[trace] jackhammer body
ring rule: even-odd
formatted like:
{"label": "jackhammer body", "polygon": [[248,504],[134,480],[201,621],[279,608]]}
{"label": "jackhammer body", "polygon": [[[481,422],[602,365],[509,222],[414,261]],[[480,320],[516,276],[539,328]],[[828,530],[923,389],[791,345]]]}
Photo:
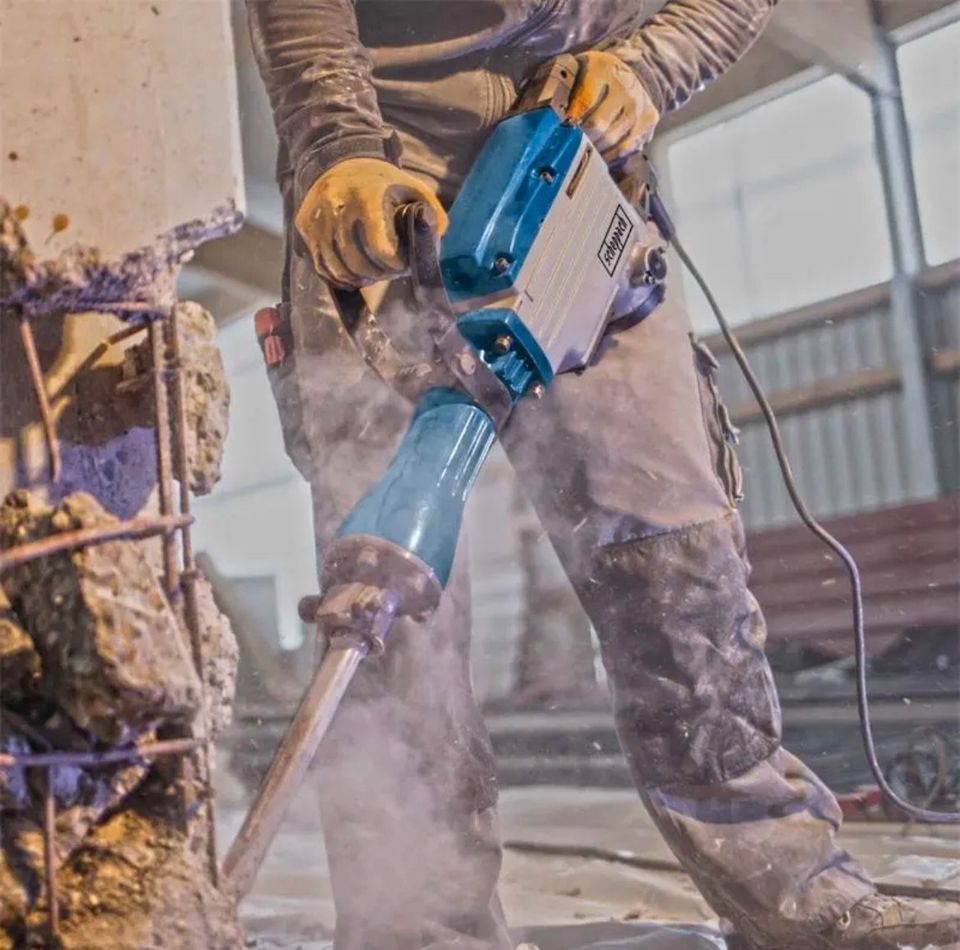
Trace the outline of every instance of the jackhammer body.
{"label": "jackhammer body", "polygon": [[[663,299],[664,248],[646,243],[650,201],[636,208],[627,200],[584,132],[564,120],[576,65],[560,61],[535,78],[516,111],[497,125],[450,210],[449,230],[435,261],[410,260],[414,284],[435,284],[430,318],[437,348],[458,386],[440,385],[426,389],[390,466],[354,507],[323,554],[320,597],[304,598],[300,615],[326,633],[328,648],[245,822],[224,863],[224,877],[238,897],[248,890],[291,796],[307,770],[360,661],[383,650],[394,620],[403,616],[427,617],[437,606],[451,570],[468,494],[511,407],[529,394],[539,395],[558,373],[586,368],[608,326],[619,320],[637,322]],[[436,247],[430,234],[424,257]]]}

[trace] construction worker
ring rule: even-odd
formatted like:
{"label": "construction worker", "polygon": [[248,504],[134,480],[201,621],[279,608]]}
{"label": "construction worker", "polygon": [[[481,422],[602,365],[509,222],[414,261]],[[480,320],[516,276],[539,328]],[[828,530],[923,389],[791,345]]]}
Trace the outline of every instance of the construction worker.
{"label": "construction worker", "polygon": [[[712,906],[753,947],[891,948],[960,946],[960,920],[951,904],[881,897],[860,866],[834,842],[842,814],[829,790],[780,744],[780,711],[764,649],[766,624],[749,588],[743,529],[736,508],[742,490],[732,434],[716,390],[714,358],[691,335],[682,304],[669,288],[666,301],[647,320],[614,338],[588,372],[559,377],[542,400],[521,402],[504,434],[505,448],[598,634],[612,691],[620,740],[644,803],[678,859]],[[642,149],[662,117],[737,62],[760,32],[776,0],[670,0],[652,17],[644,0],[248,0],[255,49],[281,140],[278,173],[289,230],[282,305],[258,318],[274,344],[266,350],[289,453],[312,487],[318,549],[386,465],[410,418],[411,408],[368,369],[343,332],[327,283],[352,288],[393,280],[377,317],[397,347],[412,353],[429,346],[402,277],[408,265],[393,222],[395,209],[411,200],[432,204],[444,230],[449,206],[491,127],[509,111],[525,78],[550,58],[573,52],[580,64],[570,111],[611,163]],[[468,679],[469,592],[463,564],[458,564],[437,614],[427,623],[403,622],[384,658],[366,663],[336,719],[316,775],[337,913],[336,950],[403,950],[512,947],[495,892],[500,863],[493,754]]]}

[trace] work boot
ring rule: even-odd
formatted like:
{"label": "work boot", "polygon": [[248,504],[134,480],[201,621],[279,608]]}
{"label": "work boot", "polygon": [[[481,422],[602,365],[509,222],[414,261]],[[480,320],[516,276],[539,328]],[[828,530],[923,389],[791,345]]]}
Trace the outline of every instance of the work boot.
{"label": "work boot", "polygon": [[819,946],[827,950],[955,950],[960,950],[960,905],[954,902],[887,896],[873,894],[860,901],[841,917],[833,927],[822,936]]}

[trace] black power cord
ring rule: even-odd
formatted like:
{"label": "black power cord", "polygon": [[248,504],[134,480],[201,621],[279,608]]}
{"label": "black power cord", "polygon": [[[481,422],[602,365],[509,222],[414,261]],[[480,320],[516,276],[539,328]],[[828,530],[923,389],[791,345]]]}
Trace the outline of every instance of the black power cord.
{"label": "black power cord", "polygon": [[867,683],[867,664],[862,587],[858,565],[849,551],[817,521],[808,509],[799,491],[785,450],[776,416],[742,349],[704,278],[677,237],[675,229],[667,217],[669,237],[678,256],[698,285],[713,312],[723,336],[755,398],[763,414],[783,480],[794,508],[806,527],[841,559],[849,576],[852,603],[857,695],[861,734],[868,763],[878,785],[885,796],[912,819],[925,822],[944,823],[960,823],[960,812],[932,810],[914,805],[899,796],[890,786],[878,760],[871,724]]}

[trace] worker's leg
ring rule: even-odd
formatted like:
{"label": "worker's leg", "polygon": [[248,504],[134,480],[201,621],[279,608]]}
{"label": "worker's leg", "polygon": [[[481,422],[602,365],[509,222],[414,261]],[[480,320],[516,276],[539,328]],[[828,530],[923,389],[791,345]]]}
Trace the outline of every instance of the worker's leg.
{"label": "worker's leg", "polygon": [[749,934],[761,934],[770,946],[826,928],[872,888],[854,862],[834,844],[840,812],[829,790],[780,746],[780,713],[764,648],[766,624],[749,588],[742,529],[734,507],[740,488],[731,434],[714,385],[712,357],[690,339],[685,313],[670,294],[666,303],[642,324],[608,341],[597,364],[581,375],[560,377],[541,402],[521,405],[507,436],[509,452],[598,632],[612,690],[619,735],[636,782],[667,841],[716,910]]}
{"label": "worker's leg", "polygon": [[[448,947],[495,950],[509,945],[494,891],[501,859],[496,830],[496,791],[492,750],[471,689],[468,667],[469,597],[465,565],[459,562],[435,618],[428,624],[398,623],[384,658],[367,660],[362,666],[321,749],[314,778],[320,790],[322,818],[337,912],[336,950],[417,950]],[[291,457],[312,486],[318,547],[321,552],[347,511],[385,467],[408,422],[411,409],[368,370],[345,337],[325,286],[300,262],[294,260],[290,274],[293,301],[291,353],[270,373]]]}

